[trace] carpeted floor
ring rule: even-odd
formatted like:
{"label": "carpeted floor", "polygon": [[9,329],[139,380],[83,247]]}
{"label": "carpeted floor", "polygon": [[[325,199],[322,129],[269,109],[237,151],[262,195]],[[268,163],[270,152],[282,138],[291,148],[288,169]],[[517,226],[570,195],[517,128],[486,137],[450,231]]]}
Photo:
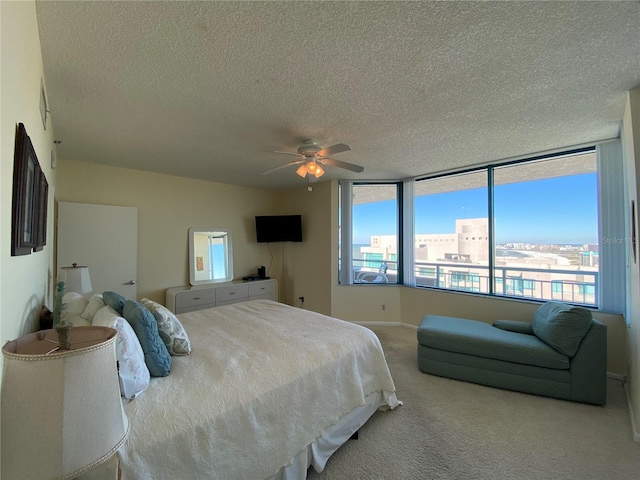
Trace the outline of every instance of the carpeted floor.
{"label": "carpeted floor", "polygon": [[423,374],[417,369],[416,352],[416,330],[405,327],[372,327],[382,343],[397,390],[397,396],[405,405],[393,411],[376,413],[360,430],[359,440],[350,440],[331,457],[324,471],[319,474],[310,469],[308,479],[313,480],[407,480],[416,479],[497,480],[501,479],[624,480],[640,479],[640,443],[633,442],[626,398],[621,382],[609,379],[607,406],[599,407],[497,389]]}

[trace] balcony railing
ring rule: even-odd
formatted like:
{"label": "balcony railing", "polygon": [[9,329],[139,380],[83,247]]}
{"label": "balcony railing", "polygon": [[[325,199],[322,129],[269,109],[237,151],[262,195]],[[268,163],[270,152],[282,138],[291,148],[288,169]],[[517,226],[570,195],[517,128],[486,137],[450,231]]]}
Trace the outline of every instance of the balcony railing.
{"label": "balcony railing", "polygon": [[[598,306],[598,290],[599,272],[573,269],[551,269],[518,267],[502,265],[494,267],[494,282],[492,290],[490,283],[489,266],[453,262],[449,263],[415,262],[416,287],[432,287],[456,291],[473,292],[536,300],[552,300],[592,306]],[[381,260],[368,260],[353,259],[353,272],[375,272],[383,262],[389,266],[387,272],[388,283],[397,283],[397,262]]]}

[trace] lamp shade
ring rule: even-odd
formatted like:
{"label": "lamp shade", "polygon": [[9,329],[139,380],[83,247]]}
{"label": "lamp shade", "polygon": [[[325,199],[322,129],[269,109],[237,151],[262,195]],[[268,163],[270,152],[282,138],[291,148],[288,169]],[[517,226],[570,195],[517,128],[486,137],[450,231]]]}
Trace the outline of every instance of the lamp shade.
{"label": "lamp shade", "polygon": [[65,290],[68,292],[76,292],[84,295],[91,292],[93,290],[90,279],[89,270],[88,266],[79,266],[74,263],[73,266],[60,268],[62,269],[61,281],[65,282]]}
{"label": "lamp shade", "polygon": [[124,442],[128,434],[128,422],[122,407],[116,363],[115,347],[116,331],[110,328],[92,326],[71,328],[71,350],[56,350],[57,336],[53,330],[38,332],[6,343],[2,350],[4,360],[1,413],[2,443],[2,479],[64,479],[73,478],[107,460]]}

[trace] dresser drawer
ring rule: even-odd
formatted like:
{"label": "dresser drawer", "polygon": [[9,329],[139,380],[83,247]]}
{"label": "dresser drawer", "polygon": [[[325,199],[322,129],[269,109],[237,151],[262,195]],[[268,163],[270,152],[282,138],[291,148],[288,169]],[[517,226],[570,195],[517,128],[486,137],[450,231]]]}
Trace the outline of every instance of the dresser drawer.
{"label": "dresser drawer", "polygon": [[220,304],[220,302],[237,301],[242,301],[248,299],[248,284],[239,284],[235,285],[215,288],[215,298],[216,304]]}
{"label": "dresser drawer", "polygon": [[215,290],[193,290],[180,292],[175,295],[175,306],[176,310],[196,306],[201,306],[209,304],[215,304]]}
{"label": "dresser drawer", "polygon": [[262,295],[270,294],[275,292],[275,281],[257,281],[259,282],[248,283],[249,292],[249,296],[252,297]]}

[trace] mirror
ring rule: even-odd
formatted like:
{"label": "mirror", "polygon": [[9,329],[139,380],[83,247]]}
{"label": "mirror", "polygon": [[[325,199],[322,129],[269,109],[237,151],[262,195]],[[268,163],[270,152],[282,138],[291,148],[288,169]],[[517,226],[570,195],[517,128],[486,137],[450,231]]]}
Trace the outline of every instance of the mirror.
{"label": "mirror", "polygon": [[221,228],[206,228],[191,227],[189,231],[189,257],[190,285],[196,285],[223,282],[233,281],[232,247],[231,235],[228,230]]}

